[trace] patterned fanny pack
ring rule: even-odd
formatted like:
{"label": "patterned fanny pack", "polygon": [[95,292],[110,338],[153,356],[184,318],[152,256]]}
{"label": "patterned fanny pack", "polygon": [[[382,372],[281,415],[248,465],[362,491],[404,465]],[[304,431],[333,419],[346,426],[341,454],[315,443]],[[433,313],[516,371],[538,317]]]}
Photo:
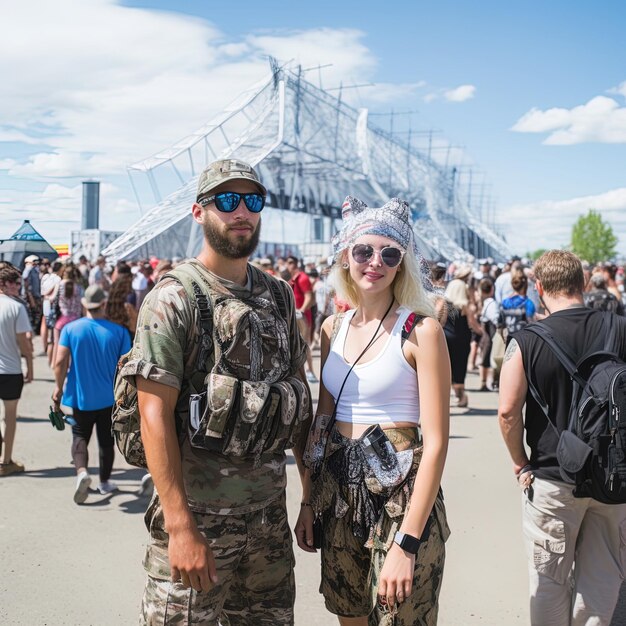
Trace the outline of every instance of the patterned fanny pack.
{"label": "patterned fanny pack", "polygon": [[325,462],[319,477],[313,484],[312,503],[317,517],[334,516],[341,519],[351,510],[353,532],[361,540],[365,542],[378,521],[383,508],[391,497],[406,486],[416,474],[421,456],[421,438],[417,428],[403,428],[383,430],[378,425],[365,432],[359,439],[350,439],[344,436],[334,427],[330,434]]}

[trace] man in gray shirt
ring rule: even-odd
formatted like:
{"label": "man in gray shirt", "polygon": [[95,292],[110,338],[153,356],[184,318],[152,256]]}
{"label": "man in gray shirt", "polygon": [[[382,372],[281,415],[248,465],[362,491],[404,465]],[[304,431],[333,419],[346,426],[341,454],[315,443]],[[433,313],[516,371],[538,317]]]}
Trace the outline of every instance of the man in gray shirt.
{"label": "man in gray shirt", "polygon": [[[24,466],[11,459],[16,430],[17,408],[24,383],[32,382],[33,374],[32,347],[26,333],[32,331],[25,306],[17,299],[20,290],[21,278],[19,270],[9,264],[0,267],[0,398],[4,402],[5,414],[5,432],[0,434],[0,445],[3,449],[2,462],[0,466],[0,477],[24,471]],[[25,377],[22,373],[21,356],[26,358],[27,369]]]}

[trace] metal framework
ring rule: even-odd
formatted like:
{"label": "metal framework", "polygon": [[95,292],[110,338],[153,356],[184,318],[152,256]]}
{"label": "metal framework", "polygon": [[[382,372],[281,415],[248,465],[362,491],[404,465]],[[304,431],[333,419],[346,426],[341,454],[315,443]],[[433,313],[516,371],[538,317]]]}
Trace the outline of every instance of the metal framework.
{"label": "metal framework", "polygon": [[199,172],[214,159],[236,157],[256,166],[269,193],[267,208],[263,214],[263,241],[299,250],[304,255],[328,252],[328,243],[337,226],[342,199],[349,194],[359,197],[369,204],[378,205],[395,196],[407,199],[412,208],[416,234],[424,257],[465,260],[473,256],[491,256],[498,259],[509,255],[507,243],[473,213],[460,194],[456,167],[438,164],[428,153],[413,147],[405,140],[372,124],[367,109],[354,109],[337,97],[305,80],[301,68],[286,69],[273,62],[271,76],[242,95],[210,123],[163,152],[129,167],[129,175],[140,207],[152,206],[136,224],[102,252],[111,259],[146,257],[152,253],[160,257],[186,257],[197,253],[203,236],[190,214]]}

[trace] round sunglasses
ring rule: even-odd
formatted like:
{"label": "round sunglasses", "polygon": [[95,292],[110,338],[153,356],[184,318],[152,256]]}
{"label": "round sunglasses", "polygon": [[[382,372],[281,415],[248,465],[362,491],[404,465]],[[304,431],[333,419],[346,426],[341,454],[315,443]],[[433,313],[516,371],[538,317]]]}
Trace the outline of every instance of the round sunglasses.
{"label": "round sunglasses", "polygon": [[207,196],[198,199],[198,203],[204,207],[214,202],[217,209],[221,212],[229,213],[236,210],[242,198],[245,205],[250,212],[257,213],[261,212],[265,204],[265,196],[259,193],[249,193],[243,194],[235,192],[221,192],[211,196]]}
{"label": "round sunglasses", "polygon": [[[385,246],[378,251],[384,264],[391,268],[397,267],[402,260],[405,251],[393,246]],[[352,257],[356,263],[362,264],[370,261],[376,250],[370,244],[355,244],[351,249]]]}

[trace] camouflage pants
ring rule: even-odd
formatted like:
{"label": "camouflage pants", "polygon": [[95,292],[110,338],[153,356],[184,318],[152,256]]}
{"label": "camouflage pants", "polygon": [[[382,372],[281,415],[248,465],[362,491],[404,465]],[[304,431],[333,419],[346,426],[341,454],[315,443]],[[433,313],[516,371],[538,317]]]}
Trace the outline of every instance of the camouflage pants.
{"label": "camouflage pants", "polygon": [[[440,491],[427,523],[416,558],[411,595],[391,611],[379,603],[377,594],[380,574],[388,551],[401,524],[408,504],[408,499],[391,497],[402,507],[387,506],[383,509],[371,547],[367,547],[355,537],[351,527],[351,510],[339,518],[331,515],[325,522],[321,555],[322,573],[320,591],[324,596],[327,609],[332,613],[346,617],[369,616],[369,626],[431,626],[437,624],[438,610],[438,598],[441,586],[445,559],[445,543],[450,533],[447,523],[443,497]],[[405,449],[405,445],[397,445],[405,435],[398,428],[398,432],[386,431],[396,449]],[[411,490],[414,472],[404,490]],[[411,442],[409,447],[418,445]]]}
{"label": "camouflage pants", "polygon": [[149,508],[146,519],[151,535],[144,562],[148,577],[142,602],[140,624],[152,626],[189,625],[226,626],[293,626],[293,607],[295,599],[295,588],[293,571],[294,561],[291,532],[289,528],[284,495],[264,509],[249,514],[224,516],[195,514],[198,527],[207,539],[215,557],[219,583],[208,592],[199,593],[171,581],[167,552],[167,540],[160,503]]}

